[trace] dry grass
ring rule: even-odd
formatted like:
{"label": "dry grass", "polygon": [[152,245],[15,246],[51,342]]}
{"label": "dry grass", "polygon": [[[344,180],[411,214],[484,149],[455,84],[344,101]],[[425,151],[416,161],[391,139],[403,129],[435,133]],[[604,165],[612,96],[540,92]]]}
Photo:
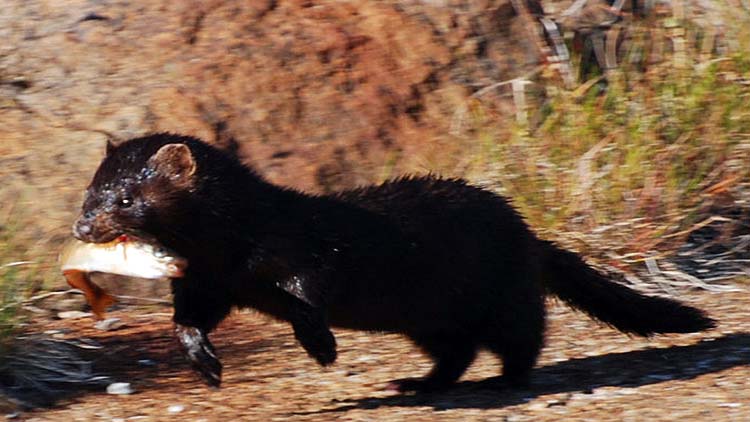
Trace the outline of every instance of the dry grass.
{"label": "dry grass", "polygon": [[[547,69],[529,78],[533,83],[526,96],[537,92],[535,105],[527,108],[525,118],[498,114],[478,99],[461,113],[464,136],[458,139],[465,153],[456,160],[441,162],[443,168],[471,179],[511,197],[532,226],[544,237],[552,238],[596,259],[604,266],[648,271],[644,262],[677,254],[695,230],[714,230],[717,236],[707,241],[724,242],[728,251],[750,232],[750,57],[750,12],[722,3],[711,19],[721,19],[721,25],[706,27],[705,22],[685,18],[685,11],[665,10],[646,19],[626,19],[618,50],[619,67],[595,75],[572,89],[565,89],[557,71]],[[580,57],[572,59],[573,67],[580,67]]]}
{"label": "dry grass", "polygon": [[51,280],[59,280],[60,273],[55,261],[56,253],[55,248],[49,248],[52,243],[48,238],[38,238],[37,233],[37,228],[32,216],[25,214],[22,209],[9,204],[0,208],[0,355],[3,350],[6,341],[14,336],[18,325],[24,318],[24,313],[20,311],[28,297],[46,287]]}

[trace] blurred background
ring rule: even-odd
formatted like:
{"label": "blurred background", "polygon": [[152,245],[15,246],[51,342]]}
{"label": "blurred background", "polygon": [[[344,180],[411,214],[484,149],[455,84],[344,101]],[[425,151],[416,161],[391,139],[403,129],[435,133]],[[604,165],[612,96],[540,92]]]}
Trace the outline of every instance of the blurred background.
{"label": "blurred background", "polygon": [[[0,10],[0,276],[6,303],[2,310],[6,327],[17,323],[19,308],[48,309],[27,298],[66,288],[55,261],[58,249],[68,237],[86,186],[103,155],[105,143],[160,131],[196,136],[231,151],[272,182],[321,193],[377,182],[406,173],[434,173],[465,178],[509,197],[539,235],[577,251],[601,269],[619,274],[640,289],[672,292],[684,286],[720,290],[747,283],[750,261],[750,3],[746,0],[561,0],[403,0],[107,1],[83,0],[55,1],[3,0]],[[147,293],[161,298],[169,292],[163,289]]]}

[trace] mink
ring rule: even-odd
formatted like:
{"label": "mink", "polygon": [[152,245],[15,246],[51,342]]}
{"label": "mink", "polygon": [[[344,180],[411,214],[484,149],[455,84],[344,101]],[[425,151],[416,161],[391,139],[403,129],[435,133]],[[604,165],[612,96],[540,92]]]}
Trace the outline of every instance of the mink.
{"label": "mink", "polygon": [[325,195],[311,194],[272,184],[232,154],[192,137],[161,133],[128,140],[116,146],[108,143],[106,155],[87,188],[81,214],[73,226],[74,237],[87,242],[107,242],[124,233],[146,234],[190,261],[184,278],[172,280],[175,332],[186,357],[208,385],[219,386],[222,366],[207,335],[235,308],[252,308],[290,323],[301,347],[321,365],[331,365],[336,360],[336,342],[330,327],[404,334],[434,360],[434,366],[425,377],[396,380],[392,387],[401,391],[430,391],[448,388],[466,371],[480,349],[487,349],[502,358],[502,379],[514,385],[525,385],[544,343],[545,296],[556,296],[574,308],[625,333],[648,336],[658,333],[689,333],[713,328],[716,322],[700,310],[668,298],[644,295],[610,278],[585,263],[582,258],[536,236],[506,198],[458,179],[433,176],[405,176],[384,183]]}

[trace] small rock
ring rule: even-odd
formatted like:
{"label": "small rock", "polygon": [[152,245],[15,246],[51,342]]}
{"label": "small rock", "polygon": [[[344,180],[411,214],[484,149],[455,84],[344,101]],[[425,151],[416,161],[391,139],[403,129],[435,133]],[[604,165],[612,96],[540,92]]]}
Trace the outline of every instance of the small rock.
{"label": "small rock", "polygon": [[138,364],[142,366],[148,366],[146,367],[156,366],[156,362],[154,360],[148,359],[140,359],[139,361],[138,359]]}
{"label": "small rock", "polygon": [[106,319],[98,321],[94,324],[94,328],[104,331],[111,331],[116,330],[124,326],[123,322],[118,318],[106,318]]}
{"label": "small rock", "polygon": [[64,336],[72,331],[71,329],[54,329],[50,330],[44,330],[43,334],[51,336],[54,338],[59,338],[64,337]]}
{"label": "small rock", "polygon": [[541,410],[545,410],[548,406],[548,404],[544,402],[536,401],[528,405],[527,408],[530,410],[536,411]]}
{"label": "small rock", "polygon": [[177,404],[179,405],[170,405],[167,410],[168,410],[169,413],[179,413],[183,411],[185,406]]}
{"label": "small rock", "polygon": [[119,395],[128,395],[133,393],[134,391],[129,383],[121,382],[116,382],[107,386],[106,390],[108,394]]}
{"label": "small rock", "polygon": [[87,312],[77,311],[62,311],[57,314],[57,317],[61,319],[77,319],[87,317],[89,317],[93,314]]}

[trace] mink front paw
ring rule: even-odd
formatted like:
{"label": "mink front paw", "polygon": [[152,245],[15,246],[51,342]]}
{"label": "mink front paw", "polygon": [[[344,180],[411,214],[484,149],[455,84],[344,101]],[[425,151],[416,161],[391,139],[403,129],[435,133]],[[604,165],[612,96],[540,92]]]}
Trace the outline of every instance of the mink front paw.
{"label": "mink front paw", "polygon": [[328,344],[324,347],[320,349],[313,351],[308,351],[317,362],[322,366],[326,366],[330,365],[334,363],[337,357],[336,345],[333,342],[332,344]]}
{"label": "mink front paw", "polygon": [[185,326],[177,324],[175,327],[175,333],[182,346],[184,355],[190,361],[193,368],[200,376],[206,384],[212,387],[218,387],[221,383],[222,365],[217,356],[213,345],[211,344],[205,331],[198,328]]}
{"label": "mink front paw", "polygon": [[[321,318],[312,318],[307,314],[303,314],[304,317],[300,317],[292,321],[295,337],[300,343],[309,355],[317,361],[320,365],[325,366],[331,365],[337,359],[336,342],[333,334]],[[313,316],[320,316],[313,314]]]}
{"label": "mink front paw", "polygon": [[329,330],[325,330],[324,332],[320,332],[315,335],[309,336],[298,336],[298,337],[307,353],[317,361],[322,366],[328,366],[334,363],[337,357],[336,344],[335,338]]}

